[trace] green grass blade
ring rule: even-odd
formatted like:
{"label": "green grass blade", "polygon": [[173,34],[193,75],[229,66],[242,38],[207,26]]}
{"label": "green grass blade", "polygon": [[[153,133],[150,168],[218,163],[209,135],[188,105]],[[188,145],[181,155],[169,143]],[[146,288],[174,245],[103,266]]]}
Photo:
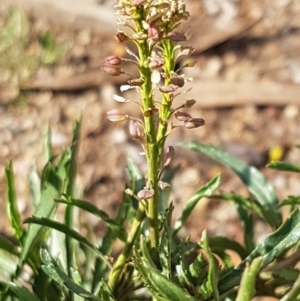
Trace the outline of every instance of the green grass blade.
{"label": "green grass blade", "polygon": [[31,217],[33,218],[29,218],[25,219],[24,223],[36,224],[39,225],[50,228],[50,229],[54,229],[60,232],[61,232],[77,241],[82,244],[85,245],[95,252],[98,256],[105,260],[105,261],[109,266],[111,265],[100,251],[90,242],[76,231],[66,226],[66,225],[53,220],[45,218]]}
{"label": "green grass blade", "polygon": [[224,293],[228,291],[239,284],[241,276],[244,270],[246,262],[252,262],[256,258],[262,256],[263,258],[261,269],[270,263],[284,251],[299,242],[300,238],[300,213],[299,209],[293,211],[289,218],[274,232],[267,236],[241,264],[226,274],[220,279],[219,286],[220,294]]}
{"label": "green grass blade", "polygon": [[257,278],[258,273],[259,273],[262,261],[261,257],[254,259],[250,266],[245,268],[245,270],[243,274],[240,287],[238,293],[236,301],[251,301],[255,294],[255,285]]}
{"label": "green grass blade", "polygon": [[8,211],[10,220],[10,224],[14,231],[14,235],[19,239],[22,237],[23,233],[24,232],[22,227],[21,218],[18,207],[16,195],[14,178],[12,161],[10,160],[7,164],[5,170],[7,189],[7,197]]}
{"label": "green grass blade", "polygon": [[229,154],[215,147],[195,142],[190,143],[180,143],[180,146],[202,153],[208,156],[226,166],[230,168],[239,176],[243,183],[247,186],[249,190],[258,200],[261,204],[265,207],[268,214],[268,220],[271,221],[274,229],[278,228],[281,223],[282,219],[281,213],[277,208],[279,202],[277,197],[273,188],[263,175],[254,167],[248,165],[240,160]]}
{"label": "green grass blade", "polygon": [[187,203],[184,209],[183,210],[181,217],[175,222],[173,232],[173,236],[175,236],[180,230],[183,226],[185,222],[190,215],[197,204],[203,197],[210,197],[213,193],[215,189],[217,189],[220,183],[220,175],[219,175],[214,178],[208,183],[204,186],[199,189],[196,193]]}
{"label": "green grass blade", "polygon": [[41,185],[41,181],[39,176],[37,172],[35,167],[32,167],[29,173],[28,178],[30,190],[31,198],[33,203],[33,207],[36,209],[41,199],[41,188],[40,190]]}
{"label": "green grass blade", "polygon": [[280,161],[276,162],[272,162],[266,166],[268,167],[268,168],[277,170],[282,171],[295,172],[300,173],[300,166],[296,164],[288,162]]}

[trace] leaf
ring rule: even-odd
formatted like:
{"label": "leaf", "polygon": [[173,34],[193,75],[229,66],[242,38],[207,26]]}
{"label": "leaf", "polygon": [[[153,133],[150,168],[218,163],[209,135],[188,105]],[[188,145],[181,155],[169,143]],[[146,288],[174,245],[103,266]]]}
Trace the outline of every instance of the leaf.
{"label": "leaf", "polygon": [[21,238],[23,234],[23,230],[21,222],[21,218],[20,213],[18,207],[16,195],[14,178],[12,161],[10,159],[7,164],[5,170],[7,189],[7,197],[8,209],[10,220],[11,227],[14,229],[14,233],[17,238],[19,239]]}
{"label": "leaf", "polygon": [[12,282],[4,282],[0,281],[0,288],[3,287],[7,287],[11,293],[12,292],[15,296],[16,295],[19,301],[29,301],[27,300],[34,301],[40,301],[40,299],[38,298],[31,292],[26,288],[24,286],[20,286]]}
{"label": "leaf", "polygon": [[183,226],[185,222],[190,215],[197,204],[203,197],[210,197],[213,193],[215,189],[217,189],[220,183],[220,175],[219,175],[214,178],[208,183],[204,186],[199,189],[196,193],[187,203],[184,209],[183,210],[181,217],[175,222],[173,232],[173,236],[175,236]]}
{"label": "leaf", "polygon": [[[17,266],[19,263],[19,258],[15,256],[0,249],[0,279],[7,279],[7,280],[14,276],[17,268]],[[1,301],[1,297],[0,299]]]}
{"label": "leaf", "polygon": [[5,237],[1,234],[0,235],[0,249],[2,249],[14,255],[18,256],[19,254],[18,248]]}
{"label": "leaf", "polygon": [[52,261],[52,264],[44,265],[42,267],[46,274],[51,278],[61,284],[63,284],[72,292],[81,297],[82,297],[87,300],[96,301],[103,301],[105,300],[99,298],[91,293],[75,282],[69,277],[66,274],[55,262],[56,261]]}
{"label": "leaf", "polygon": [[113,220],[109,218],[108,214],[101,210],[91,203],[77,199],[74,199],[65,195],[64,196],[65,199],[57,199],[55,200],[56,202],[75,206],[80,208],[98,217],[103,221],[105,222],[107,226],[109,226],[116,235],[121,240],[125,243],[127,236],[127,232],[121,227]]}
{"label": "leaf", "polygon": [[293,284],[292,288],[279,300],[281,301],[291,301],[298,300],[300,292],[300,274],[299,274],[296,280]]}
{"label": "leaf", "polygon": [[262,261],[262,257],[257,257],[259,258],[255,258],[249,267],[246,267],[242,277],[241,284],[238,293],[236,301],[251,301],[255,294],[255,285],[257,278],[258,273],[259,273]]}
{"label": "leaf", "polygon": [[32,167],[30,170],[28,177],[29,184],[31,197],[33,204],[35,211],[41,199],[41,188],[40,190],[41,185],[41,181],[39,176],[37,172],[35,167]]}
{"label": "leaf", "polygon": [[226,237],[220,236],[215,236],[213,237],[209,237],[208,239],[210,248],[213,253],[215,253],[215,249],[216,250],[220,249],[224,251],[227,250],[231,250],[237,253],[241,258],[242,259],[246,258],[247,254],[245,248],[237,242]]}
{"label": "leaf", "polygon": [[171,279],[171,274],[172,270],[171,263],[171,254],[172,236],[171,221],[172,217],[172,213],[174,209],[173,203],[171,202],[168,208],[165,212],[162,220],[163,230],[159,247],[159,257],[162,269],[162,275],[166,276],[169,279]]}
{"label": "leaf", "polygon": [[255,249],[256,243],[255,245],[254,231],[253,218],[252,214],[248,213],[246,209],[240,205],[238,205],[238,211],[240,218],[240,219],[243,223],[244,233],[244,243],[246,250],[247,254],[249,254]]}
{"label": "leaf", "polygon": [[295,172],[300,173],[300,166],[296,164],[288,162],[281,161],[277,161],[276,162],[272,162],[266,166],[268,167],[268,168],[277,170],[282,171]]}
{"label": "leaf", "polygon": [[300,205],[300,196],[294,196],[290,195],[289,197],[288,195],[288,198],[282,201],[279,206],[280,207],[287,205],[295,206]]}
{"label": "leaf", "polygon": [[218,261],[212,253],[210,249],[209,242],[208,238],[205,230],[202,235],[201,242],[201,246],[204,250],[208,258],[208,280],[207,284],[208,294],[213,296],[215,301],[219,301],[220,300],[220,296],[218,288],[218,284],[220,275],[219,276],[220,271]]}
{"label": "leaf", "polygon": [[270,263],[284,251],[300,241],[300,211],[296,208],[291,214],[289,218],[275,231],[262,240],[262,241],[254,250],[242,263],[226,274],[220,279],[219,286],[219,290],[221,294],[222,294],[228,291],[239,284],[241,276],[244,270],[246,262],[252,262],[256,258],[261,256],[263,257],[261,269]]}
{"label": "leaf", "polygon": [[279,203],[278,199],[273,188],[263,175],[254,167],[250,166],[231,155],[217,148],[210,145],[207,145],[196,142],[189,143],[180,143],[180,146],[202,153],[221,163],[230,168],[239,176],[243,183],[247,186],[249,190],[258,200],[261,204],[265,207],[268,214],[268,220],[272,221],[273,227],[274,229],[278,228],[281,223],[282,217],[280,211],[276,209]]}
{"label": "leaf", "polygon": [[53,229],[63,233],[68,236],[83,244],[90,248],[92,250],[100,257],[110,266],[110,264],[101,252],[90,242],[84,237],[74,230],[69,228],[64,224],[45,218],[31,217],[33,218],[29,218],[25,219],[24,223],[36,224],[39,225]]}

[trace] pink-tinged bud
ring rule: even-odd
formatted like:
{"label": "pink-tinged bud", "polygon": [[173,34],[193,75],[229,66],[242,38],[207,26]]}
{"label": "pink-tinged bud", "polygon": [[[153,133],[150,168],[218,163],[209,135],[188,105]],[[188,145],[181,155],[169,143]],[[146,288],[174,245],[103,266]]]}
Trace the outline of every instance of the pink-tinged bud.
{"label": "pink-tinged bud", "polygon": [[169,84],[171,85],[163,86],[159,87],[159,90],[163,93],[171,93],[176,91],[179,87],[179,86],[173,84]]}
{"label": "pink-tinged bud", "polygon": [[131,4],[134,6],[138,6],[143,4],[145,1],[146,0],[133,0]]}
{"label": "pink-tinged bud", "polygon": [[144,189],[140,191],[139,191],[137,195],[139,199],[151,199],[149,198],[153,197],[154,194],[154,190],[152,189]]}
{"label": "pink-tinged bud", "polygon": [[113,122],[120,122],[125,121],[128,117],[128,115],[124,112],[118,110],[118,109],[114,109],[107,112],[107,119]]}
{"label": "pink-tinged bud", "polygon": [[178,111],[175,113],[175,117],[177,120],[186,122],[191,120],[193,119],[191,115],[187,113]]}
{"label": "pink-tinged bud", "polygon": [[196,102],[197,101],[193,99],[189,99],[189,100],[184,101],[182,106],[185,108],[191,108]]}
{"label": "pink-tinged bud", "polygon": [[154,22],[153,22],[149,25],[148,32],[148,38],[153,40],[157,40],[156,41],[162,38],[162,34],[160,29],[157,24],[155,20]]}
{"label": "pink-tinged bud", "polygon": [[160,181],[159,180],[158,185],[161,190],[166,190],[170,188],[170,184],[162,181]]}
{"label": "pink-tinged bud", "polygon": [[158,112],[158,109],[156,108],[150,108],[146,110],[146,112],[145,110],[143,114],[145,117],[149,117]]}
{"label": "pink-tinged bud", "polygon": [[185,82],[183,77],[177,75],[173,75],[171,79],[171,83],[176,86],[180,87],[180,88],[184,86]]}
{"label": "pink-tinged bud", "polygon": [[188,128],[186,129],[191,129],[200,127],[204,125],[205,125],[205,120],[201,118],[192,118],[191,120],[187,121],[184,122],[183,127]]}
{"label": "pink-tinged bud", "polygon": [[113,76],[118,76],[124,73],[124,71],[118,66],[112,65],[105,62],[104,62],[101,67],[102,70],[108,74],[112,75]]}
{"label": "pink-tinged bud", "polygon": [[139,139],[140,140],[145,136],[144,131],[142,124],[138,121],[133,119],[131,119],[129,123],[129,132],[131,136],[135,139]]}
{"label": "pink-tinged bud", "polygon": [[130,39],[124,32],[120,31],[114,36],[114,37],[117,43],[121,43],[129,40]]}
{"label": "pink-tinged bud", "polygon": [[151,58],[151,60],[149,64],[149,68],[153,70],[154,69],[161,68],[163,65],[164,67],[165,61],[163,58]]}
{"label": "pink-tinged bud", "polygon": [[165,167],[169,166],[174,156],[175,151],[173,146],[168,146],[168,147],[165,153],[164,158],[164,167]]}
{"label": "pink-tinged bud", "polygon": [[168,34],[167,37],[169,39],[174,42],[182,42],[187,40],[186,36],[182,33],[178,32],[172,32]]}
{"label": "pink-tinged bud", "polygon": [[144,79],[140,78],[135,78],[137,79],[128,80],[127,83],[132,86],[142,86],[144,82]]}
{"label": "pink-tinged bud", "polygon": [[106,57],[104,61],[104,63],[106,63],[110,65],[118,66],[119,65],[122,63],[122,59],[120,57],[113,55],[112,56]]}

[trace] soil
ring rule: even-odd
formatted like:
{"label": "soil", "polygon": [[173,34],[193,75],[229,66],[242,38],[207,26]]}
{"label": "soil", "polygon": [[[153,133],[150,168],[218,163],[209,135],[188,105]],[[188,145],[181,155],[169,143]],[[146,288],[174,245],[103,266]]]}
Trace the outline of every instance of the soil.
{"label": "soil", "polygon": [[[172,185],[171,198],[176,206],[175,217],[179,215],[184,205],[195,191],[218,173],[222,174],[222,190],[248,195],[246,189],[234,174],[205,157],[180,148],[175,143],[183,141],[198,141],[219,146],[236,155],[246,162],[257,166],[274,186],[280,199],[300,193],[297,174],[275,172],[266,168],[269,151],[278,146],[285,151],[282,159],[300,163],[300,151],[294,146],[300,143],[299,121],[300,89],[300,2],[296,0],[276,0],[252,1],[248,0],[196,1],[190,0],[188,5],[192,8],[191,39],[188,43],[197,49],[193,57],[197,62],[196,68],[188,70],[187,76],[193,76],[195,89],[207,89],[208,95],[191,91],[191,98],[197,99],[197,106],[190,111],[193,116],[205,118],[206,125],[196,130],[173,130],[166,144],[176,146],[176,155],[173,165],[179,168]],[[40,172],[45,161],[44,148],[44,138],[48,125],[52,133],[51,141],[55,154],[70,146],[73,123],[82,116],[82,123],[78,171],[78,191],[85,191],[84,198],[95,204],[113,216],[122,196],[126,179],[126,162],[129,157],[145,172],[144,157],[139,155],[140,145],[131,140],[128,134],[127,125],[110,123],[106,119],[106,111],[121,106],[136,117],[139,113],[135,106],[114,103],[111,96],[117,93],[124,78],[116,80],[103,75],[100,69],[103,59],[110,54],[126,55],[124,47],[116,44],[112,36],[115,29],[109,25],[103,30],[104,15],[100,14],[98,24],[94,14],[89,15],[90,7],[104,8],[114,15],[109,1],[87,1],[85,13],[70,7],[68,21],[64,20],[62,8],[54,6],[57,1],[49,1],[54,8],[40,14],[33,9],[35,2],[31,0],[28,5],[26,14],[30,20],[28,53],[38,54],[41,48],[37,41],[41,34],[49,30],[53,33],[56,43],[65,47],[65,54],[52,65],[40,65],[30,78],[15,80],[10,79],[0,87],[0,170],[0,221],[0,232],[10,234],[5,206],[5,187],[4,168],[8,159],[12,159],[16,176],[18,203],[24,217],[31,215],[29,191],[27,177],[31,169],[35,168]],[[199,239],[204,228],[212,235],[225,235],[241,241],[242,234],[235,206],[224,201],[203,200],[196,208],[181,235],[191,234],[193,239]],[[257,220],[257,239],[261,240],[270,230]],[[97,220],[89,219],[98,235],[102,234],[102,227]],[[230,91],[225,95],[220,86],[232,85],[232,99]],[[8,6],[3,5],[0,12],[3,19]],[[209,102],[209,90],[214,94],[214,103]],[[271,84],[272,91],[263,89],[265,84]],[[77,0],[77,4],[82,5],[83,1]],[[246,88],[238,90],[239,85]],[[243,96],[243,90],[248,98]],[[223,98],[227,99],[224,105]]]}

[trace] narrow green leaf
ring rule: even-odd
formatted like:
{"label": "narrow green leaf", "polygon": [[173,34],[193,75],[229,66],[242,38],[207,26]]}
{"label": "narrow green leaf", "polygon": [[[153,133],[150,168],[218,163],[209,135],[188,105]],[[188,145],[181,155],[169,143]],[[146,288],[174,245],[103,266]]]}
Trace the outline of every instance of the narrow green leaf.
{"label": "narrow green leaf", "polygon": [[251,301],[255,294],[255,285],[257,278],[258,273],[259,273],[262,261],[262,257],[257,257],[259,258],[255,258],[249,267],[246,267],[242,277],[241,284],[238,293],[236,301]]}
{"label": "narrow green leaf", "polygon": [[208,239],[210,248],[213,253],[218,249],[226,250],[230,250],[236,252],[241,258],[242,259],[246,258],[247,254],[245,248],[237,242],[226,237],[220,236],[216,236],[214,237],[209,237]]}
{"label": "narrow green leaf", "polygon": [[269,264],[285,250],[289,248],[300,241],[300,212],[298,208],[292,212],[290,216],[277,230],[266,237],[242,263],[226,274],[220,279],[219,286],[219,290],[221,294],[222,294],[228,291],[239,284],[241,276],[244,270],[246,262],[252,262],[256,258],[262,256],[263,258],[261,268],[262,268]]}
{"label": "narrow green leaf", "polygon": [[279,300],[282,301],[294,301],[299,299],[300,291],[300,274],[299,274],[291,289]]}
{"label": "narrow green leaf", "polygon": [[6,252],[1,249],[0,250],[0,279],[11,279],[12,276],[15,275],[16,270],[19,263],[19,258],[14,255],[11,254]]}
{"label": "narrow green leaf", "polygon": [[0,281],[0,288],[3,287],[8,287],[9,291],[10,291],[15,295],[16,295],[19,301],[40,301],[40,299],[36,297],[36,295],[31,292],[26,288],[24,286],[20,286],[12,282],[4,282]]}
{"label": "narrow green leaf", "polygon": [[61,284],[64,284],[70,291],[79,296],[82,297],[87,300],[96,301],[103,301],[105,300],[99,298],[88,291],[71,279],[59,266],[55,264],[54,260],[51,265],[42,265],[43,269],[48,276],[54,280]]}
{"label": "narrow green leaf", "polygon": [[204,250],[208,258],[209,269],[208,270],[208,287],[209,294],[213,295],[215,301],[219,301],[220,300],[220,296],[218,288],[219,276],[220,278],[219,271],[219,265],[217,260],[213,254],[212,253],[209,245],[209,241],[205,230],[202,235],[201,242],[201,246]]}
{"label": "narrow green leaf", "polygon": [[255,213],[261,218],[269,224],[270,226],[274,226],[274,222],[271,218],[267,209],[258,202],[255,200],[251,199],[238,195],[234,193],[223,193],[219,195],[213,195],[212,198],[216,198],[221,199],[232,201],[237,204],[244,207],[244,208],[249,210]]}
{"label": "narrow green leaf", "polygon": [[30,192],[34,208],[36,209],[41,199],[41,188],[40,190],[41,185],[41,181],[39,176],[37,172],[35,167],[32,167],[30,170],[28,177]]}
{"label": "narrow green leaf", "polygon": [[251,213],[248,213],[248,212],[245,208],[240,205],[238,205],[238,211],[240,218],[241,222],[242,220],[244,231],[244,243],[247,254],[247,255],[251,253],[255,248],[256,246],[255,242],[254,233],[253,217]]}
{"label": "narrow green leaf", "polygon": [[33,218],[29,218],[25,219],[24,223],[36,224],[39,225],[53,229],[54,229],[65,234],[79,242],[88,247],[92,250],[100,257],[110,266],[112,266],[111,265],[100,251],[90,242],[76,231],[67,227],[66,225],[50,219],[46,218],[32,217]]}
{"label": "narrow green leaf", "polygon": [[268,167],[268,168],[282,171],[295,172],[300,173],[300,166],[296,164],[288,162],[280,161],[275,161],[277,162],[272,162],[266,166]]}
{"label": "narrow green leaf", "polygon": [[[57,165],[55,166],[49,161],[42,172],[41,183],[41,198],[33,214],[34,216],[39,217],[44,217],[49,218],[53,216],[56,208],[56,204],[54,201],[54,199],[59,197],[63,190],[66,182],[66,166],[70,159],[70,155],[68,151],[64,151]],[[30,225],[28,230],[22,251],[21,259],[24,261],[37,242],[42,238],[41,233],[43,228],[39,225]]]}
{"label": "narrow green leaf", "polygon": [[[168,279],[162,275],[160,271],[148,261],[147,257],[142,256],[136,252],[134,259],[135,266],[148,288],[155,298],[161,300],[166,300],[164,299],[175,301],[194,301],[194,298],[187,293],[176,284]],[[147,248],[146,243],[144,247]],[[148,251],[145,253],[149,253]]]}
{"label": "narrow green leaf", "polygon": [[124,242],[124,240],[125,242],[127,237],[127,233],[124,228],[120,227],[115,221],[109,218],[108,214],[101,210],[91,203],[77,199],[74,199],[70,197],[67,197],[67,195],[64,195],[64,199],[57,199],[54,201],[61,203],[78,207],[98,217],[104,222],[105,222],[107,226],[111,228],[118,238]]}
{"label": "narrow green leaf", "polygon": [[300,205],[300,196],[294,196],[290,195],[289,197],[288,195],[288,198],[282,201],[279,206],[280,207],[288,205],[295,206]]}
{"label": "narrow green leaf", "polygon": [[219,175],[214,178],[208,183],[204,186],[199,189],[196,193],[187,203],[184,209],[183,210],[181,217],[175,222],[173,232],[173,236],[175,236],[180,230],[183,226],[185,222],[190,215],[197,204],[203,197],[210,197],[213,193],[215,189],[217,189],[220,183],[220,175]]}
{"label": "narrow green leaf", "polygon": [[172,217],[172,213],[174,209],[173,203],[171,202],[167,210],[165,210],[165,211],[162,222],[163,226],[163,230],[159,247],[159,257],[162,269],[162,275],[166,276],[169,279],[171,279],[172,268],[171,265],[171,256],[172,234],[171,223]]}
{"label": "narrow green leaf", "polygon": [[254,167],[250,166],[231,155],[215,147],[195,142],[190,143],[180,143],[180,146],[199,152],[203,153],[208,156],[217,161],[232,169],[240,178],[244,184],[248,187],[249,191],[256,197],[261,204],[265,207],[269,217],[268,220],[272,220],[273,228],[277,228],[281,223],[282,217],[280,211],[276,209],[279,203],[278,199],[273,188],[263,175]]}
{"label": "narrow green leaf", "polygon": [[7,198],[8,210],[10,221],[11,227],[13,228],[15,236],[19,239],[21,238],[23,234],[23,230],[21,222],[21,218],[18,207],[16,195],[14,178],[13,169],[13,164],[11,160],[7,163],[5,170],[7,189]]}
{"label": "narrow green leaf", "polygon": [[2,249],[14,255],[18,256],[19,254],[18,248],[5,237],[1,234],[0,235],[0,249]]}
{"label": "narrow green leaf", "polygon": [[[116,217],[115,222],[121,226],[123,225],[128,218],[129,213],[132,208],[132,199],[129,195],[124,193],[122,202],[121,203]],[[92,286],[92,292],[95,292],[100,283],[101,279],[105,277],[105,273],[107,270],[107,266],[105,262],[101,261],[97,258],[96,260]],[[102,245],[99,248],[100,252],[108,256],[112,253],[113,245],[117,237],[113,230],[109,228],[103,239]]]}

